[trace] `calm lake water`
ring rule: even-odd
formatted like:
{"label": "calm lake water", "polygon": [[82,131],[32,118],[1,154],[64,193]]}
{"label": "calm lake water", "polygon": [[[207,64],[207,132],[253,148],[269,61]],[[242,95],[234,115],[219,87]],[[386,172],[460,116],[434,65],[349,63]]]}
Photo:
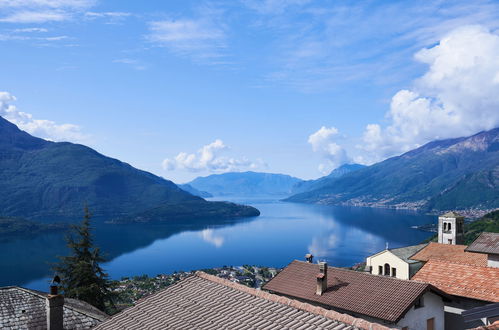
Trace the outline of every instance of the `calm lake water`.
{"label": "calm lake water", "polygon": [[[182,224],[154,225],[116,225],[94,224],[95,241],[110,261],[103,266],[112,278],[117,279],[126,276],[146,274],[153,276],[178,270],[190,270],[228,265],[238,265],[249,264],[282,267],[295,259],[302,259],[306,253],[310,253],[334,266],[348,266],[364,261],[366,256],[384,249],[387,242],[391,248],[419,243],[432,234],[411,228],[410,226],[436,222],[436,217],[404,211],[351,207],[341,207],[287,203],[268,199],[232,199],[258,208],[262,212],[259,217],[233,221],[226,221],[216,224],[200,220]],[[0,243],[0,286],[15,285],[46,291],[48,286],[46,277],[51,277],[50,263],[56,261],[56,256],[67,253],[62,233],[44,235],[35,238],[10,240],[4,237]]]}

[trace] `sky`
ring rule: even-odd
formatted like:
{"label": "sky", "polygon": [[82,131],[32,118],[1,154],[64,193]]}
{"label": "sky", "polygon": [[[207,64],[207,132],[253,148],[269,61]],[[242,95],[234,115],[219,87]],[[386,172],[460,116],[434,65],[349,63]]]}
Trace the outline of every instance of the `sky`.
{"label": "sky", "polygon": [[306,179],[317,178],[346,163],[371,164],[420,146],[432,140],[464,136],[499,126],[499,1],[409,1],[215,0],[211,1],[39,0],[0,0],[0,115],[33,135],[53,141],[68,141],[87,145],[104,154],[179,183],[210,174],[247,170],[287,174]]}

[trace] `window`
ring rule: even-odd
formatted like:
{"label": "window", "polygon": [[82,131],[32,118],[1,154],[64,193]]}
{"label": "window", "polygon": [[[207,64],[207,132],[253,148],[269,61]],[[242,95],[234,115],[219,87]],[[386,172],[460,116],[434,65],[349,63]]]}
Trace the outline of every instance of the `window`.
{"label": "window", "polygon": [[384,266],[384,275],[386,276],[390,276],[390,266],[387,262]]}
{"label": "window", "polygon": [[453,225],[449,222],[444,222],[443,225],[443,231],[446,232],[451,232],[452,226]]}
{"label": "window", "polygon": [[396,277],[396,268],[391,268],[391,275],[392,277]]}
{"label": "window", "polygon": [[427,330],[434,330],[434,318],[429,318],[431,319],[427,319]]}
{"label": "window", "polygon": [[383,275],[383,266],[380,265],[378,268],[378,275]]}
{"label": "window", "polygon": [[448,244],[453,244],[453,240],[452,239],[448,239]]}
{"label": "window", "polygon": [[424,307],[424,302],[423,297],[421,297],[417,299],[415,303],[414,308],[416,309]]}

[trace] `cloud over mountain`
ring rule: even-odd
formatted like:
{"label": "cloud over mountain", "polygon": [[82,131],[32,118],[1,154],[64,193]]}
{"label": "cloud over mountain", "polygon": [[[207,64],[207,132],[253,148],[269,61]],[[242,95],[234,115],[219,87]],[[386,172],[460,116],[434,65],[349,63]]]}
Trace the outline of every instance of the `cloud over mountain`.
{"label": "cloud over mountain", "polygon": [[245,158],[236,158],[225,156],[224,153],[230,149],[222,140],[218,139],[213,142],[202,147],[195,153],[190,153],[182,152],[173,158],[163,160],[162,165],[165,170],[173,170],[178,169],[193,172],[207,171],[210,172],[222,172],[239,171],[245,169],[254,169],[264,165],[263,162],[253,162]]}
{"label": "cloud over mountain", "polygon": [[415,81],[412,88],[400,90],[392,98],[389,110],[386,115],[389,123],[386,127],[376,124],[367,125],[363,138],[365,144],[360,148],[371,153],[375,161],[415,148],[431,140],[470,135],[482,130],[486,130],[499,126],[499,35],[477,25],[458,28],[447,35],[434,47],[423,49],[415,54],[416,60],[429,66],[428,72]]}
{"label": "cloud over mountain", "polygon": [[0,116],[17,125],[21,129],[31,134],[48,140],[55,141],[83,142],[88,140],[88,136],[82,133],[80,128],[78,125],[70,124],[58,124],[53,121],[44,119],[35,119],[32,114],[20,111],[13,105],[11,103],[17,100],[15,97],[6,91],[0,92]]}
{"label": "cloud over mountain", "polygon": [[313,151],[321,153],[326,161],[325,163],[321,163],[318,168],[321,173],[326,174],[337,167],[350,161],[351,160],[344,148],[334,141],[339,135],[339,130],[334,127],[327,128],[323,125],[319,130],[309,136],[308,143],[311,144]]}

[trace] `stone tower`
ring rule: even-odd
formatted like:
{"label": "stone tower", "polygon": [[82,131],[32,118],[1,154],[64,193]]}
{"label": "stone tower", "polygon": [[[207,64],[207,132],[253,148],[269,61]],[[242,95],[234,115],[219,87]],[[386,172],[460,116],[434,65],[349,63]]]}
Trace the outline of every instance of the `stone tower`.
{"label": "stone tower", "polygon": [[442,215],[438,217],[438,242],[442,244],[448,244],[457,245],[464,244],[464,217],[454,212],[449,212]]}

